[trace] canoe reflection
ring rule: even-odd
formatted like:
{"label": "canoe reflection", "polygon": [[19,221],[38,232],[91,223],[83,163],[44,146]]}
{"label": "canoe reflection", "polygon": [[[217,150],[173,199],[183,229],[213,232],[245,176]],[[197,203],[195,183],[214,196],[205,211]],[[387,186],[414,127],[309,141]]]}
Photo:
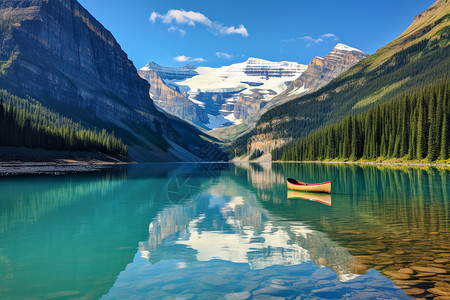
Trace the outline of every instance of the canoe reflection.
{"label": "canoe reflection", "polygon": [[332,202],[331,194],[321,193],[304,192],[298,191],[288,190],[287,194],[287,198],[290,199],[301,199],[313,201],[324,204],[330,206],[331,206]]}

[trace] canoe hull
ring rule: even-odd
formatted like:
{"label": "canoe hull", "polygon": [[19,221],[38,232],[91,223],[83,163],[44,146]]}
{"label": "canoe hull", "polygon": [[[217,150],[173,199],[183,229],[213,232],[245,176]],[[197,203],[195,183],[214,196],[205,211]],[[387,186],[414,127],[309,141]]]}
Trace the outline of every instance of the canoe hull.
{"label": "canoe hull", "polygon": [[287,185],[288,189],[300,191],[311,192],[318,192],[331,194],[331,181],[323,183],[315,184],[308,184],[302,185],[294,184],[288,181],[287,180]]}

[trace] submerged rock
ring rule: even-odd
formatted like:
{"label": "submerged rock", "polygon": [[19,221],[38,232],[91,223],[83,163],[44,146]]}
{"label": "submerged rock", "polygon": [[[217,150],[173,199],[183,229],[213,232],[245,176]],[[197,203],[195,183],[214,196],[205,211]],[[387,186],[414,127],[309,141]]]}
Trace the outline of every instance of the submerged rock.
{"label": "submerged rock", "polygon": [[430,273],[445,274],[447,273],[447,270],[441,268],[435,267],[427,267],[415,266],[411,266],[410,268],[415,271],[418,272]]}
{"label": "submerged rock", "polygon": [[411,276],[407,274],[394,271],[384,271],[384,273],[393,279],[407,279],[411,278]]}
{"label": "submerged rock", "polygon": [[414,274],[414,271],[412,269],[408,268],[403,268],[397,271],[400,273],[407,274]]}
{"label": "submerged rock", "polygon": [[225,295],[225,299],[230,300],[243,300],[247,299],[251,297],[251,293],[247,291],[242,292],[230,293]]}

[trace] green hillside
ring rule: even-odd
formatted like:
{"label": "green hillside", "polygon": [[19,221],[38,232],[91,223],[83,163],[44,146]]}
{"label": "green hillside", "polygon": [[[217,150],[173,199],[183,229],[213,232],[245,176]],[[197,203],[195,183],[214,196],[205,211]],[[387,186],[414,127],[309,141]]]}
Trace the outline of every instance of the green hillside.
{"label": "green hillside", "polygon": [[48,109],[34,99],[23,99],[10,94],[4,90],[0,90],[0,146],[5,146],[35,148],[40,148],[50,150],[93,151],[98,151],[107,154],[117,155],[126,157],[128,154],[128,149],[121,139],[115,137],[113,133],[109,133],[104,129],[100,131],[87,129],[79,123],[74,122],[70,119]]}
{"label": "green hillside", "polygon": [[339,159],[340,160],[387,160],[391,159],[414,160],[424,160],[431,162],[438,160],[447,160],[450,155],[449,139],[450,135],[450,110],[449,93],[450,81],[432,84],[418,92],[401,96],[387,103],[375,106],[366,113],[347,117],[335,124],[324,127],[306,137],[299,140],[285,149],[274,151],[274,158],[289,161]]}
{"label": "green hillside", "polygon": [[241,156],[249,151],[254,152],[260,144],[274,145],[269,151],[281,145],[285,145],[305,136],[323,126],[335,123],[347,116],[365,112],[373,106],[390,100],[400,95],[419,90],[428,85],[448,78],[450,67],[450,53],[449,49],[450,35],[450,2],[440,0],[423,13],[416,17],[413,23],[401,36],[372,55],[365,59],[321,89],[311,94],[299,98],[272,109],[263,115],[257,123],[255,128],[235,140],[229,147],[230,156]]}

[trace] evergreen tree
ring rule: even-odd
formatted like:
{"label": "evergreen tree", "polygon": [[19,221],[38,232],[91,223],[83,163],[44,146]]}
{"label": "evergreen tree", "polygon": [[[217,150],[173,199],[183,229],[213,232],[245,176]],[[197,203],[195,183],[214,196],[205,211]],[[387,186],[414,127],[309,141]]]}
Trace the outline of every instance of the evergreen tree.
{"label": "evergreen tree", "polygon": [[424,158],[426,133],[425,132],[426,130],[425,121],[426,123],[424,110],[423,97],[419,95],[418,111],[417,134],[417,152],[416,156],[418,160]]}
{"label": "evergreen tree", "polygon": [[428,145],[427,149],[428,153],[427,156],[427,160],[433,161],[437,158],[438,152],[437,145],[438,147],[438,140],[437,140],[440,136],[438,130],[436,110],[436,97],[432,91],[429,96],[428,121],[429,128],[428,129]]}
{"label": "evergreen tree", "polygon": [[400,151],[399,156],[402,157],[406,156],[408,154],[409,144],[408,146],[409,140],[409,128],[407,127],[409,123],[409,117],[410,113],[408,108],[408,99],[409,98],[405,97],[402,102],[400,108],[402,112],[401,117],[401,123],[400,144]]}
{"label": "evergreen tree", "polygon": [[5,132],[4,134],[5,128],[4,120],[5,116],[5,112],[3,96],[0,100],[0,146],[2,146],[4,142],[3,139],[4,141]]}
{"label": "evergreen tree", "polygon": [[444,159],[444,160],[449,158],[449,131],[448,114],[444,114],[444,116],[442,126],[441,142],[440,155],[440,159]]}

